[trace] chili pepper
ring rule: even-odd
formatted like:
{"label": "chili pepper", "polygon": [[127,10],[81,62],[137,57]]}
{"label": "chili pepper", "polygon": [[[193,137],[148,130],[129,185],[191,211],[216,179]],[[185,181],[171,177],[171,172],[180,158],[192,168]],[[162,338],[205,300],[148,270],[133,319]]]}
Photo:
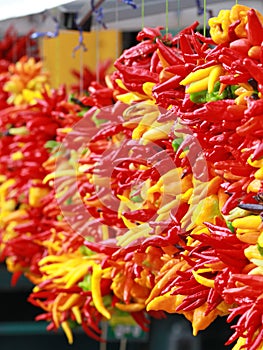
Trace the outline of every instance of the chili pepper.
{"label": "chili pepper", "polygon": [[258,159],[262,158],[263,154],[263,143],[260,143],[256,148],[254,152],[253,151],[252,159],[253,161]]}
{"label": "chili pepper", "polygon": [[161,30],[165,28],[161,26],[159,26],[154,28],[146,27],[145,27],[137,34],[136,39],[137,41],[141,41],[145,39],[151,39],[156,40],[156,38],[161,38],[162,36]]}
{"label": "chili pepper", "polygon": [[252,8],[247,11],[247,31],[248,39],[252,45],[260,45],[263,40],[263,27],[261,22],[256,12],[253,8]]}
{"label": "chili pepper", "polygon": [[152,40],[144,40],[135,46],[125,50],[124,51],[120,57],[115,61],[118,62],[122,62],[128,60],[135,60],[145,56],[150,55],[154,52],[155,52],[157,47],[156,43],[153,43]]}
{"label": "chili pepper", "polygon": [[122,124],[106,123],[108,124],[103,126],[105,127],[101,129],[91,138],[90,142],[95,142],[103,138],[105,138],[112,135],[117,134],[122,131],[126,129],[128,130],[128,128],[124,128]]}
{"label": "chili pepper", "polygon": [[145,315],[145,312],[143,311],[138,311],[136,312],[131,312],[131,315],[132,317],[141,328],[144,332],[148,332],[149,330],[149,326],[148,326],[150,321],[149,320]]}
{"label": "chili pepper", "polygon": [[183,62],[179,55],[176,55],[175,51],[171,48],[165,45],[161,40],[157,38],[156,42],[160,51],[161,54],[166,61],[169,65],[182,64],[183,64]]}
{"label": "chili pepper", "polygon": [[96,264],[96,265],[93,266],[93,270],[91,282],[92,288],[92,296],[94,304],[97,309],[106,319],[110,319],[111,318],[111,314],[109,312],[105,307],[103,303],[101,292],[101,288],[100,286],[102,274],[102,270],[100,266]]}
{"label": "chili pepper", "polygon": [[206,57],[206,53],[207,45],[205,44],[202,45],[198,39],[197,38],[194,32],[192,32],[192,36],[191,37],[193,46],[195,51],[197,55],[197,58],[201,59]]}
{"label": "chili pepper", "polygon": [[248,57],[249,57],[255,60],[260,60],[261,62],[261,46],[257,45],[258,46],[252,46],[248,51]]}
{"label": "chili pepper", "polygon": [[182,52],[185,62],[192,62],[192,61],[191,57],[184,56],[187,54],[191,55],[195,53],[194,52],[190,43],[190,41],[188,37],[184,33],[180,34],[180,40],[179,38],[180,44],[180,48],[182,51]]}
{"label": "chili pepper", "polygon": [[250,39],[242,38],[231,42],[229,46],[230,48],[231,49],[237,52],[245,57],[248,55],[248,52],[251,47],[251,42],[248,40]]}
{"label": "chili pepper", "polygon": [[213,41],[217,44],[223,43],[229,41],[229,37],[228,33],[230,24],[231,24],[230,15],[230,10],[220,10],[218,14],[218,17],[213,17],[208,19],[208,24],[210,28],[210,34]]}
{"label": "chili pepper", "polygon": [[262,84],[263,82],[263,72],[262,68],[251,59],[249,58],[245,58],[243,61],[243,65],[248,71],[251,75],[253,79],[254,79],[260,84]]}
{"label": "chili pepper", "polygon": [[159,62],[159,58],[157,52],[158,51],[154,51],[152,57],[151,56],[150,67],[150,72],[155,72],[153,73],[157,72],[157,66]]}
{"label": "chili pepper", "polygon": [[182,76],[180,75],[174,75],[174,76],[164,82],[157,84],[153,87],[152,91],[153,95],[155,93],[160,94],[158,93],[163,92],[171,89],[175,89],[179,87],[179,84],[182,79]]}
{"label": "chili pepper", "polygon": [[256,117],[252,117],[246,122],[244,124],[237,128],[237,134],[242,136],[247,135],[245,134],[258,130],[260,127],[261,129],[263,124],[262,120],[262,116],[258,115]]}
{"label": "chili pepper", "polygon": [[246,109],[244,114],[249,117],[257,116],[258,115],[262,115],[263,113],[263,100],[261,99],[257,100],[249,100],[248,102],[247,109]]}
{"label": "chili pepper", "polygon": [[106,342],[106,340],[101,337],[101,336],[97,334],[89,327],[90,323],[90,321],[88,325],[84,319],[83,322],[81,324],[82,328],[87,335],[93,339],[99,342]]}
{"label": "chili pepper", "polygon": [[262,288],[263,276],[259,275],[248,275],[238,274],[234,274],[230,277],[235,281],[238,281],[245,284],[249,284],[252,288],[259,289],[261,289]]}
{"label": "chili pepper", "polygon": [[191,35],[194,30],[198,27],[199,23],[198,21],[194,21],[192,24],[187,27],[186,27],[180,31],[180,33],[172,38],[171,43],[172,45],[176,45],[179,40],[181,34],[189,34]]}
{"label": "chili pepper", "polygon": [[[107,242],[101,243],[101,244],[93,242],[86,240],[85,242],[84,240],[84,245],[91,250],[98,253],[102,253],[110,256],[120,248],[118,247],[113,244],[109,244],[108,246]],[[109,243],[111,243],[110,241]]]}
{"label": "chili pepper", "polygon": [[153,72],[149,72],[149,70],[141,68],[130,66],[126,66],[122,64],[118,61],[116,61],[114,65],[123,75],[124,79],[129,81],[130,82],[146,82],[144,81],[151,82],[158,82],[158,74]]}
{"label": "chili pepper", "polygon": [[204,304],[206,300],[205,296],[204,298],[201,297],[196,299],[191,303],[188,303],[188,302],[184,300],[178,307],[177,305],[176,312],[183,310],[185,312],[190,311],[196,309],[200,306]]}
{"label": "chili pepper", "polygon": [[229,41],[232,42],[238,39],[238,37],[235,31],[235,30],[238,26],[239,24],[240,26],[241,20],[239,19],[229,25],[228,32]]}

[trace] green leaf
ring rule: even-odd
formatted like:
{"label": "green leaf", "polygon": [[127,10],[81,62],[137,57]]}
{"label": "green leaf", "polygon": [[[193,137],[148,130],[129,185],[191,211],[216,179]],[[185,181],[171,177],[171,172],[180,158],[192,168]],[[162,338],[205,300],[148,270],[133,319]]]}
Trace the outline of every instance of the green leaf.
{"label": "green leaf", "polygon": [[91,289],[91,275],[87,274],[89,275],[85,275],[82,281],[78,283],[78,286],[84,290],[85,291],[90,291]]}
{"label": "green leaf", "polygon": [[258,244],[257,243],[257,248],[261,256],[263,256],[263,247],[262,247]]}
{"label": "green leaf", "polygon": [[183,141],[184,139],[183,137],[179,137],[177,138],[172,141],[172,145],[174,152],[176,152]]}
{"label": "green leaf", "polygon": [[233,227],[232,223],[233,222],[227,221],[226,222],[227,227],[231,230],[230,231],[234,233],[235,232],[235,228]]}
{"label": "green leaf", "polygon": [[60,146],[61,144],[61,143],[54,140],[50,140],[46,142],[44,146],[44,147],[49,149],[52,150],[55,148]]}
{"label": "green leaf", "polygon": [[79,249],[80,253],[85,256],[90,256],[94,254],[94,252],[93,252],[88,248],[86,246],[82,245]]}

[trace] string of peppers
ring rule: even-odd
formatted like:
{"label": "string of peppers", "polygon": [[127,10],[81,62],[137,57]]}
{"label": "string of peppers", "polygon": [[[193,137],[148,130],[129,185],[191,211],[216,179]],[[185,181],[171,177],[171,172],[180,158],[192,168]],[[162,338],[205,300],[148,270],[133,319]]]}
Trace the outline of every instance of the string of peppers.
{"label": "string of peppers", "polygon": [[[261,349],[263,345],[262,312],[262,218],[262,115],[263,111],[262,96],[262,57],[263,20],[259,12],[243,5],[234,5],[231,10],[223,10],[215,17],[209,19],[211,39],[196,32],[197,22],[175,35],[161,33],[162,28],[145,28],[136,36],[139,42],[136,46],[124,51],[115,63],[115,72],[107,77],[107,86],[98,86],[107,92],[105,102],[97,102],[96,84],[93,95],[68,99],[65,90],[52,91],[46,88],[31,106],[27,104],[14,106],[14,99],[9,101],[10,106],[1,111],[1,143],[5,144],[1,153],[1,254],[16,277],[23,272],[35,285],[28,301],[44,310],[37,318],[48,321],[48,330],[63,328],[70,343],[73,342],[72,327],[81,326],[88,335],[101,340],[100,322],[104,319],[111,320],[122,312],[129,314],[146,331],[149,325],[147,314],[153,317],[165,317],[165,313],[181,313],[193,324],[193,335],[206,328],[219,316],[227,315],[229,323],[237,317],[233,335],[226,344],[236,341],[233,349]],[[32,136],[38,143],[38,147],[29,146]],[[102,106],[109,106],[109,98],[115,105],[97,110]],[[26,153],[32,150],[28,162]],[[77,219],[72,213],[81,213]],[[37,133],[42,126],[41,138]]]}

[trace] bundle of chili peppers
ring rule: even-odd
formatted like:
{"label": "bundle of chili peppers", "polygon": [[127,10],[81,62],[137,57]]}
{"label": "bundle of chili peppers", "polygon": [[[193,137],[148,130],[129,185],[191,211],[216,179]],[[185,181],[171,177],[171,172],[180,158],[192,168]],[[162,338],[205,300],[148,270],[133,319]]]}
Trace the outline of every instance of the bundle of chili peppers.
{"label": "bundle of chili peppers", "polygon": [[38,59],[39,57],[39,49],[36,40],[31,38],[32,31],[30,31],[26,34],[20,35],[16,28],[11,24],[6,30],[1,40],[0,45],[0,60],[15,63],[21,58],[26,55],[29,55]]}
{"label": "bundle of chili peppers", "polygon": [[[1,209],[2,255],[11,271],[24,274],[36,284],[28,300],[45,311],[38,318],[49,322],[48,329],[63,328],[71,344],[73,340],[72,327],[81,326],[88,335],[101,340],[100,322],[104,319],[111,321],[121,312],[128,314],[146,331],[149,325],[147,314],[153,317],[165,317],[165,313],[181,313],[193,324],[193,335],[206,328],[219,316],[227,316],[230,323],[238,316],[238,321],[232,326],[234,333],[227,344],[237,341],[233,349],[261,349],[263,345],[262,310],[263,247],[262,224],[263,197],[262,192],[263,168],[262,125],[263,103],[262,95],[263,73],[262,64],[263,18],[257,11],[242,5],[234,5],[231,10],[222,10],[216,18],[209,19],[211,39],[196,32],[197,22],[175,35],[162,34],[162,28],[145,28],[137,35],[138,45],[124,51],[115,63],[116,70],[108,79],[108,85],[98,85],[107,92],[105,101],[96,99],[98,94],[76,98],[68,102],[64,93],[58,91],[42,93],[32,106],[9,107],[0,116],[3,127],[1,142],[7,142],[2,159]],[[41,143],[33,150],[40,163],[26,162],[24,148],[32,134]],[[43,125],[43,134],[39,140],[33,123],[41,114],[38,126]],[[53,133],[48,135],[47,120],[54,126]],[[30,163],[38,164],[37,170],[31,171]]]}

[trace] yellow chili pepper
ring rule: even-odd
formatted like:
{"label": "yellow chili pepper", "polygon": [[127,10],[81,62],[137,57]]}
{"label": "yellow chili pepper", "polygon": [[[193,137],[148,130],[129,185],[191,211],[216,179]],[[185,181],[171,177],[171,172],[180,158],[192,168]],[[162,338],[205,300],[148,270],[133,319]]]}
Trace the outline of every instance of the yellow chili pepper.
{"label": "yellow chili pepper", "polygon": [[263,258],[260,253],[256,245],[250,245],[250,246],[245,249],[244,248],[244,253],[247,259],[250,260],[254,259],[263,260]]}
{"label": "yellow chili pepper", "polygon": [[96,308],[106,319],[110,319],[111,318],[111,314],[110,313],[105,307],[103,303],[103,301],[101,293],[101,288],[100,284],[103,272],[100,265],[96,264],[93,267],[93,271],[91,279],[91,285],[92,299]]}
{"label": "yellow chili pepper", "polygon": [[186,88],[185,92],[190,94],[193,93],[194,93],[209,89],[208,88],[208,85],[209,77],[206,77],[200,80],[196,81],[195,81],[190,84],[188,88]]}
{"label": "yellow chili pepper", "polygon": [[263,246],[263,232],[261,232],[259,237],[258,239],[258,243],[262,248]]}
{"label": "yellow chili pepper", "polygon": [[156,311],[160,310],[165,311],[171,313],[175,313],[177,308],[181,303],[183,300],[185,296],[179,295],[171,295],[171,293],[177,288],[173,288],[168,292],[162,295],[158,296],[151,300],[149,302],[146,307],[147,312],[148,311]]}
{"label": "yellow chili pepper", "polygon": [[69,345],[70,344],[73,344],[73,335],[70,327],[67,321],[63,321],[61,324],[61,326],[63,330],[64,331],[66,336],[68,340]]}
{"label": "yellow chili pepper", "polygon": [[41,204],[41,199],[49,192],[48,189],[39,187],[31,187],[29,190],[29,202],[30,206],[35,207],[39,207]]}
{"label": "yellow chili pepper", "polygon": [[206,313],[207,307],[207,303],[205,303],[193,311],[192,325],[193,329],[193,335],[196,336],[200,330],[203,330],[207,328],[215,319],[218,315],[219,313],[217,309],[212,310],[212,311],[207,314]]}
{"label": "yellow chili pepper", "polygon": [[255,174],[254,175],[257,180],[263,180],[263,167],[259,169],[255,172]]}
{"label": "yellow chili pepper", "polygon": [[211,37],[216,44],[225,43],[223,42],[228,42],[229,40],[228,30],[231,23],[230,16],[230,10],[222,10],[218,12],[218,17],[213,17],[208,20],[208,24],[210,27],[210,33]]}
{"label": "yellow chili pepper", "polygon": [[171,131],[171,128],[174,123],[173,121],[171,122],[161,123],[157,122],[153,123],[151,127],[142,135],[142,144],[145,145],[149,143],[149,142],[153,142],[157,141],[161,139],[168,139]]}
{"label": "yellow chili pepper", "polygon": [[59,310],[61,311],[65,311],[72,308],[73,306],[77,305],[79,300],[82,297],[78,294],[74,293],[70,295],[65,302],[66,303],[63,303],[60,307],[59,305]]}
{"label": "yellow chili pepper", "polygon": [[248,215],[248,216],[240,218],[233,220],[232,224],[234,228],[244,229],[257,230],[262,222],[261,217],[258,215]]}
{"label": "yellow chili pepper", "polygon": [[117,308],[123,311],[131,313],[132,312],[138,312],[144,309],[145,308],[145,304],[143,303],[138,303],[124,304],[117,302],[115,304],[116,308]]}
{"label": "yellow chili pepper", "polygon": [[82,323],[82,318],[80,310],[78,306],[75,306],[71,308],[72,312],[74,315],[77,323],[80,324]]}
{"label": "yellow chili pepper", "polygon": [[254,192],[256,193],[260,191],[261,187],[261,180],[257,179],[253,179],[255,180],[252,180],[249,184],[247,188],[247,192],[249,193],[250,192]]}
{"label": "yellow chili pepper", "polygon": [[209,75],[208,82],[208,93],[212,93],[214,89],[214,86],[217,81],[219,81],[219,77],[223,74],[223,67],[220,65],[216,65],[218,66],[214,66],[214,67],[210,73]]}
{"label": "yellow chili pepper", "polygon": [[198,283],[207,287],[214,288],[214,280],[206,278],[206,277],[199,275],[199,273],[202,273],[211,271],[211,268],[207,268],[209,269],[200,269],[196,271],[192,271],[193,275],[195,279]]}
{"label": "yellow chili pepper", "polygon": [[256,244],[259,235],[259,231],[246,230],[242,229],[237,229],[236,231],[236,235],[239,240],[245,243],[252,244]]}
{"label": "yellow chili pepper", "polygon": [[184,85],[185,86],[198,81],[202,80],[203,78],[207,78],[214,68],[218,67],[222,67],[219,65],[215,65],[210,67],[209,67],[197,70],[197,71],[189,73],[180,83],[180,85]]}
{"label": "yellow chili pepper", "polygon": [[235,103],[238,105],[247,105],[247,98],[253,94],[253,91],[246,91],[242,93],[235,99]]}
{"label": "yellow chili pepper", "polygon": [[238,21],[236,20],[240,20],[240,24],[235,28],[235,32],[236,34],[239,38],[246,37],[247,37],[247,33],[245,27],[247,23],[247,13],[250,8],[244,5],[237,4],[233,6],[232,7],[230,11],[230,19],[232,23]]}

